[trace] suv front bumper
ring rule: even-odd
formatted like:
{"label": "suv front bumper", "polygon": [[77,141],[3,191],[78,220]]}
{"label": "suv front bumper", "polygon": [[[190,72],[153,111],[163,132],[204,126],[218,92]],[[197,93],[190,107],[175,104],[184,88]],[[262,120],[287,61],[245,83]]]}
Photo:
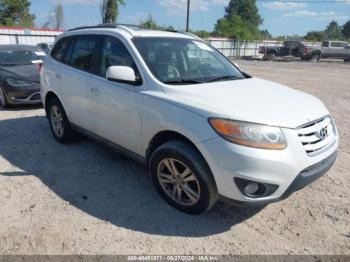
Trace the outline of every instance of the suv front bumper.
{"label": "suv front bumper", "polygon": [[276,202],[283,200],[287,198],[294,193],[309,185],[326,174],[329,170],[334,164],[336,160],[337,156],[337,151],[330,156],[319,163],[308,168],[304,170],[297,176],[293,182],[285,192],[283,195],[276,199],[257,202],[245,202],[230,200],[231,201],[238,206],[248,207],[261,206],[267,205],[271,203]]}
{"label": "suv front bumper", "polygon": [[[267,150],[251,148],[238,145],[228,142],[219,137],[197,144],[197,146],[206,160],[213,174],[220,195],[226,198],[233,200],[246,206],[255,206],[264,205],[285,199],[294,192],[306,186],[322,176],[330,169],[336,160],[338,144],[338,132],[334,143],[325,150],[314,156],[309,156],[304,149],[297,132],[292,129],[282,129],[289,144],[285,150]],[[251,181],[268,188],[269,194],[263,194],[262,196],[254,197],[249,196],[242,191],[242,185],[237,184],[237,180],[246,181]]]}

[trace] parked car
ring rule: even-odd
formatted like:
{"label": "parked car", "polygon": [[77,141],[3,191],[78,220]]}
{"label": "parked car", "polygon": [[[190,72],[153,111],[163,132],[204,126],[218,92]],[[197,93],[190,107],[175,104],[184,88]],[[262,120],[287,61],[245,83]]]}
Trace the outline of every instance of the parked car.
{"label": "parked car", "polygon": [[40,43],[36,45],[43,50],[46,54],[49,54],[53,46],[53,43]]}
{"label": "parked car", "polygon": [[37,47],[22,45],[0,45],[0,106],[6,107],[12,104],[41,104],[40,89],[40,76],[39,71],[41,67],[45,54],[42,50]]}
{"label": "parked car", "polygon": [[324,58],[342,59],[346,62],[350,62],[350,47],[349,43],[342,41],[324,41],[320,47],[314,47],[305,45],[305,46],[300,48],[299,53],[299,55],[302,59],[314,62],[317,62]]}
{"label": "parked car", "polygon": [[293,56],[297,56],[299,53],[299,48],[304,47],[304,43],[300,41],[285,41],[282,46],[263,46],[259,47],[259,53],[264,55],[264,59],[269,60],[274,60],[278,57]]}
{"label": "parked car", "polygon": [[119,25],[102,25],[71,30],[60,36],[51,53],[45,60],[41,74],[41,94],[53,136],[60,144],[74,141],[79,133],[89,136],[115,148],[145,164],[159,193],[169,204],[182,211],[194,214],[200,214],[210,209],[221,195],[243,206],[264,205],[284,199],[296,191],[306,186],[326,173],[335,161],[339,137],[333,118],[321,101],[310,95],[275,83],[250,76],[240,70],[217,50],[197,37],[184,33],[142,30]]}

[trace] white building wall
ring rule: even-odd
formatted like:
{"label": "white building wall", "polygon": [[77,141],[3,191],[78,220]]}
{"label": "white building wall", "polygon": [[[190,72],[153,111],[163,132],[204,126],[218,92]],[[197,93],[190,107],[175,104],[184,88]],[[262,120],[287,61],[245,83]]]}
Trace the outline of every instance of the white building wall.
{"label": "white building wall", "polygon": [[49,30],[30,28],[8,28],[0,27],[0,45],[11,44],[16,44],[35,45],[39,43],[44,43],[42,42],[50,43],[54,42],[57,36],[64,32],[63,31],[57,30]]}

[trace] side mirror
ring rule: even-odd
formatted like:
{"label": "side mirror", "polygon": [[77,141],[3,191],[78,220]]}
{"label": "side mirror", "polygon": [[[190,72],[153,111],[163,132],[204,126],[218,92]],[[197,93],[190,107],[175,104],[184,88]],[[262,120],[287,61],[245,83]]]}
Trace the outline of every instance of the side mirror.
{"label": "side mirror", "polygon": [[106,78],[111,81],[128,84],[133,85],[140,85],[141,83],[140,79],[135,75],[135,71],[130,67],[124,66],[112,66],[107,69],[106,76]]}

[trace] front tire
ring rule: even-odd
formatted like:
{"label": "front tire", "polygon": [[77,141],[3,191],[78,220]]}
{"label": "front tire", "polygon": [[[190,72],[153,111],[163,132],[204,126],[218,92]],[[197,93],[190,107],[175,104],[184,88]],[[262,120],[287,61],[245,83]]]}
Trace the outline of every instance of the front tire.
{"label": "front tire", "polygon": [[154,151],[150,159],[150,172],[155,186],[162,198],[167,201],[170,205],[183,212],[196,215],[201,214],[209,210],[218,200],[218,193],[215,181],[211,172],[206,162],[197,150],[187,143],[182,141],[171,141],[164,144]]}
{"label": "front tire", "polygon": [[73,130],[62,105],[58,99],[57,98],[53,98],[47,103],[49,103],[47,113],[48,111],[48,118],[51,130],[54,137],[58,142],[64,144],[72,142],[78,137],[76,132]]}

